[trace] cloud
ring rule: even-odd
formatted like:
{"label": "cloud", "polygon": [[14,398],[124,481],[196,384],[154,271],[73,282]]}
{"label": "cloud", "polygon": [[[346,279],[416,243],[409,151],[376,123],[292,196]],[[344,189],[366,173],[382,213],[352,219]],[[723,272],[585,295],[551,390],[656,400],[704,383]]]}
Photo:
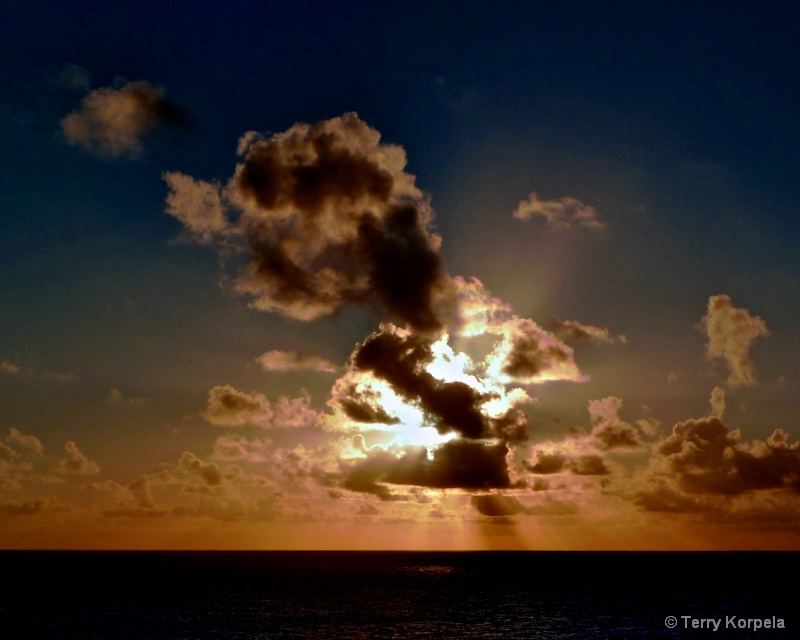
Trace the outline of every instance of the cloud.
{"label": "cloud", "polygon": [[317,356],[310,355],[297,351],[289,351],[271,350],[258,357],[257,360],[264,370],[269,371],[284,371],[307,370],[332,373],[336,371],[338,367],[331,362]]}
{"label": "cloud", "polygon": [[368,449],[364,458],[346,462],[341,487],[353,491],[371,493],[384,500],[394,499],[393,495],[385,485],[402,485],[435,488],[457,488],[474,490],[500,488],[509,488],[513,486],[508,470],[506,458],[510,449],[505,443],[494,444],[456,439],[444,443],[431,452],[425,447],[414,446],[385,448],[377,447]]}
{"label": "cloud", "polygon": [[[235,290],[250,297],[254,307],[264,311],[275,311],[299,320],[312,320],[335,312],[347,304],[356,303],[382,306],[393,317],[421,331],[440,329],[452,285],[438,251],[441,239],[431,232],[433,216],[427,197],[415,186],[413,176],[405,172],[406,157],[402,147],[380,143],[380,134],[352,113],[311,125],[299,123],[284,132],[267,138],[251,131],[243,136],[238,149],[243,158],[225,188],[215,197],[209,183],[188,182],[172,173],[164,174],[170,188],[167,212],[183,222],[195,237],[207,243],[214,238],[239,236],[250,262],[235,280]],[[238,216],[225,227],[217,201]]]}
{"label": "cloud", "polygon": [[41,455],[43,451],[43,445],[39,439],[32,435],[26,435],[14,428],[10,428],[9,435],[6,440],[10,444],[14,445],[18,449],[31,451],[37,455]]}
{"label": "cloud", "polygon": [[214,487],[222,484],[223,480],[223,476],[218,465],[214,463],[208,463],[201,460],[194,454],[186,450],[179,459],[177,467],[181,471],[186,472],[199,478],[209,486]]}
{"label": "cloud", "polygon": [[[397,396],[399,404],[409,405],[421,412],[423,423],[434,428],[441,434],[451,434],[470,439],[494,438],[519,441],[527,438],[527,420],[523,413],[513,411],[510,405],[500,409],[495,416],[486,409],[486,405],[499,398],[499,392],[482,388],[478,379],[468,376],[450,380],[435,376],[430,369],[435,363],[437,345],[444,345],[390,324],[383,324],[379,332],[374,333],[354,350],[345,380],[355,380],[357,383],[340,383],[334,387],[334,398],[352,419],[365,422],[397,422],[403,416],[387,413],[387,392]],[[370,382],[389,384],[385,393],[372,391]]]}
{"label": "cloud", "polygon": [[701,502],[694,496],[688,496],[673,488],[666,485],[662,482],[651,488],[639,491],[634,498],[634,503],[645,511],[669,513],[689,513],[705,511],[708,507]]}
{"label": "cloud", "polygon": [[523,460],[522,465],[528,472],[538,475],[549,475],[569,473],[580,476],[606,476],[623,471],[619,465],[608,460],[608,453],[617,454],[624,452],[638,452],[643,455],[647,450],[640,431],[654,433],[651,423],[646,423],[644,427],[627,423],[619,416],[623,403],[619,397],[608,397],[589,401],[588,407],[592,427],[589,432],[574,427],[565,438],[559,441],[546,441],[535,444],[531,449],[529,459]]}
{"label": "cloud", "polygon": [[242,392],[229,385],[213,387],[209,392],[207,409],[201,414],[208,422],[220,426],[238,427],[248,425],[255,425],[266,429],[311,427],[317,424],[320,417],[319,413],[310,406],[310,397],[307,393],[297,398],[279,397],[275,403],[270,402],[263,394]]}
{"label": "cloud", "polygon": [[423,411],[432,418],[435,427],[442,433],[454,431],[464,437],[473,438],[487,437],[491,431],[478,406],[482,398],[480,392],[461,381],[447,382],[438,379],[420,365],[432,358],[429,342],[411,333],[403,331],[391,325],[384,325],[383,330],[370,336],[353,354],[352,363],[357,370],[367,371],[389,383],[395,391],[408,400],[418,402]]}
{"label": "cloud", "polygon": [[515,497],[498,493],[494,494],[479,494],[471,496],[471,504],[478,512],[485,516],[498,517],[511,516],[523,513],[527,513],[527,508]]}
{"label": "cloud", "polygon": [[58,502],[51,498],[27,498],[25,499],[6,501],[0,501],[0,515],[23,516],[35,515],[47,510],[64,510],[64,507]]}
{"label": "cloud", "polygon": [[706,353],[708,359],[721,358],[725,360],[730,370],[730,374],[727,380],[730,385],[751,385],[756,382],[753,365],[749,357],[749,350],[752,343],[758,336],[769,336],[769,331],[764,321],[759,316],[751,316],[748,310],[734,307],[730,297],[726,295],[716,295],[709,298],[707,314],[701,319],[701,323],[709,340]]}
{"label": "cloud", "polygon": [[33,465],[27,461],[15,463],[6,460],[0,459],[0,489],[21,489],[23,481],[29,480],[32,476]]}
{"label": "cloud", "polygon": [[0,363],[0,371],[7,373],[14,374],[18,373],[22,368],[18,365],[8,360],[2,360]]}
{"label": "cloud", "polygon": [[216,460],[241,460],[255,463],[270,460],[272,440],[268,439],[248,439],[235,434],[226,434],[218,437],[215,442],[212,457]]}
{"label": "cloud", "polygon": [[182,111],[167,98],[163,89],[155,87],[145,81],[128,82],[120,88],[107,87],[95,90],[83,98],[80,108],[61,120],[61,129],[68,143],[100,156],[123,157],[138,157],[142,151],[142,138],[160,126],[185,126],[186,119]]}
{"label": "cloud", "polygon": [[166,201],[167,213],[178,219],[186,228],[194,240],[201,244],[208,244],[222,237],[228,232],[229,223],[221,197],[219,185],[195,179],[179,172],[165,172],[162,176],[170,188]]}
{"label": "cloud", "polygon": [[556,229],[568,229],[578,226],[598,230],[604,229],[606,225],[601,219],[596,209],[572,197],[563,197],[557,200],[540,200],[536,193],[531,193],[527,200],[521,201],[513,214],[513,218],[524,221],[536,216],[543,217],[550,226]]}
{"label": "cloud", "polygon": [[79,449],[74,441],[66,441],[65,448],[66,456],[58,461],[55,471],[63,475],[76,474],[95,474],[100,472],[100,468],[97,463],[88,459]]}
{"label": "cloud", "polygon": [[127,488],[134,498],[137,508],[151,510],[158,508],[152,496],[149,479],[144,476],[128,483]]}
{"label": "cloud", "polygon": [[716,387],[711,391],[710,403],[711,415],[722,419],[726,406],[725,395],[724,388]]}
{"label": "cloud", "polygon": [[662,456],[667,469],[681,490],[690,494],[708,494],[733,495],[751,491],[769,489],[786,489],[800,493],[800,442],[790,443],[788,433],[778,428],[766,441],[756,440],[740,443],[741,433],[737,430],[730,431],[717,416],[705,418],[681,422],[675,425],[673,433],[657,445],[656,452]]}
{"label": "cloud", "polygon": [[547,329],[559,338],[568,342],[590,341],[611,344],[617,342],[626,343],[627,339],[624,335],[612,336],[608,329],[580,323],[576,321],[563,320],[553,317],[547,327]]}
{"label": "cloud", "polygon": [[468,281],[456,276],[453,281],[456,288],[457,314],[453,329],[455,334],[468,338],[486,335],[502,337],[485,359],[487,377],[505,384],[537,384],[541,382],[559,380],[586,381],[575,362],[573,349],[552,333],[543,329],[532,320],[515,315],[509,305],[491,295],[476,277]]}
{"label": "cloud", "polygon": [[251,424],[267,427],[272,423],[273,413],[270,401],[262,394],[256,393],[250,394],[239,391],[229,385],[215,386],[209,391],[207,407],[202,415],[210,423],[221,426],[240,426]]}
{"label": "cloud", "polygon": [[498,376],[501,381],[525,384],[534,384],[546,381],[562,380],[581,381],[585,380],[574,360],[574,351],[555,336],[541,328],[532,320],[515,316],[502,324],[501,331],[503,338],[493,353],[489,355],[491,373]]}
{"label": "cloud", "polygon": [[602,449],[636,448],[640,446],[641,442],[638,431],[634,426],[625,422],[618,416],[623,404],[620,398],[611,396],[601,399],[589,401],[589,414],[594,425],[590,433],[596,440]]}
{"label": "cloud", "polygon": [[567,448],[562,449],[558,448],[549,451],[540,447],[534,448],[532,459],[523,461],[523,467],[531,473],[538,475],[549,475],[569,472],[575,475],[584,476],[603,476],[612,474],[601,455],[594,453],[571,451]]}

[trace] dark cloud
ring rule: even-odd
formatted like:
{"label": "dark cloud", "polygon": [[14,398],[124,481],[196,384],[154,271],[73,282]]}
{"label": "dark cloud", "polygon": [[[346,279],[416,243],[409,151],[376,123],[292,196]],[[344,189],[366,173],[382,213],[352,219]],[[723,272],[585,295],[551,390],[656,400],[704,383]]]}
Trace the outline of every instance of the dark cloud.
{"label": "dark cloud", "polygon": [[92,91],[82,100],[80,108],[67,116],[61,122],[61,129],[68,142],[98,155],[117,157],[123,156],[136,157],[142,152],[142,138],[160,126],[183,127],[189,123],[184,112],[167,98],[163,89],[155,87],[144,81],[128,82],[120,88],[107,87]]}
{"label": "dark cloud", "polygon": [[512,316],[503,322],[499,329],[504,339],[487,359],[491,361],[490,371],[507,383],[534,384],[549,380],[567,380],[580,381],[585,380],[575,363],[573,350],[553,334],[541,328],[533,320]]}
{"label": "dark cloud", "polygon": [[730,431],[718,417],[711,417],[687,421],[676,424],[671,435],[659,443],[656,450],[665,460],[680,489],[691,494],[713,494],[734,495],[748,491],[768,489],[789,489],[796,492],[800,492],[800,443],[791,444],[785,431],[778,429],[765,441],[740,442],[739,431]]}
{"label": "dark cloud", "polygon": [[221,485],[223,481],[223,476],[219,466],[214,463],[208,463],[201,460],[194,454],[186,450],[179,459],[177,466],[179,470],[198,477],[211,487]]}
{"label": "dark cloud", "polygon": [[262,394],[241,392],[228,384],[211,388],[209,392],[206,410],[201,414],[207,421],[218,426],[238,427],[248,425],[256,425],[265,429],[314,427],[319,419],[319,413],[312,408],[308,394],[293,398],[281,396],[273,403]]}
{"label": "dark cloud", "polygon": [[589,412],[594,425],[591,432],[592,437],[596,440],[601,449],[629,449],[641,447],[641,441],[638,429],[620,418],[619,413],[623,404],[621,399],[613,396],[589,401]]}
{"label": "dark cloud", "polygon": [[471,498],[471,504],[477,511],[483,515],[493,517],[498,517],[511,516],[523,513],[527,513],[527,509],[517,498],[497,493],[498,494],[485,494],[473,495]]}
{"label": "dark cloud", "polygon": [[532,378],[548,367],[551,361],[562,362],[567,361],[570,355],[558,345],[548,345],[543,349],[540,340],[542,332],[532,323],[527,323],[519,327],[519,332],[514,336],[511,349],[503,366],[503,373],[513,378]]}
{"label": "dark cloud", "polygon": [[31,499],[25,499],[9,501],[0,501],[0,515],[24,516],[37,514],[49,507],[51,501],[41,498],[35,498]]}
{"label": "dark cloud", "polygon": [[405,485],[435,488],[458,488],[475,490],[512,487],[512,483],[508,472],[506,457],[509,451],[506,443],[490,444],[457,439],[446,442],[430,452],[424,447],[395,447],[388,449],[377,447],[368,450],[366,457],[351,463],[345,471],[341,486],[352,491],[371,493],[384,500],[396,499],[386,485]]}
{"label": "dark cloud", "polygon": [[[400,419],[390,415],[381,407],[348,397],[339,397],[337,402],[347,416],[354,421],[362,423],[385,424],[390,425],[399,423]],[[351,388],[351,392],[355,394],[355,390]]]}
{"label": "dark cloud", "polygon": [[[254,306],[265,311],[276,311],[300,320],[309,320],[333,313],[349,302],[379,305],[397,319],[422,332],[442,328],[444,304],[453,287],[438,252],[440,239],[431,233],[432,212],[426,198],[414,184],[414,178],[404,171],[406,160],[403,148],[380,143],[380,134],[352,113],[311,125],[299,123],[282,133],[266,138],[252,132],[242,138],[239,149],[243,159],[223,192],[209,183],[176,178],[179,174],[165,174],[171,190],[168,200],[168,212],[183,222],[201,243],[236,236],[241,238],[250,261],[235,283],[236,290],[252,297]],[[229,224],[221,210],[223,195],[226,208],[240,215]]]}
{"label": "dark cloud", "polygon": [[611,473],[602,457],[598,455],[584,455],[576,458],[572,466],[572,472],[577,475],[596,476],[607,475]]}
{"label": "dark cloud", "polygon": [[546,475],[560,473],[567,470],[571,461],[566,455],[559,453],[539,453],[536,457],[534,462],[524,461],[524,466],[532,473]]}
{"label": "dark cloud", "polygon": [[433,358],[430,341],[424,337],[398,329],[392,325],[383,325],[381,332],[375,333],[355,350],[352,357],[352,364],[355,370],[369,372],[379,379],[384,380],[402,397],[420,407],[437,430],[443,434],[454,432],[464,438],[474,439],[500,437],[518,441],[527,437],[527,419],[523,412],[512,412],[498,419],[490,419],[481,411],[481,403],[490,397],[461,381],[446,382],[434,376],[424,368]]}
{"label": "dark cloud", "polygon": [[542,475],[549,475],[570,472],[576,475],[593,476],[607,475],[611,473],[602,456],[595,454],[564,453],[559,451],[549,452],[536,451],[532,461],[523,461],[523,467],[533,474]]}

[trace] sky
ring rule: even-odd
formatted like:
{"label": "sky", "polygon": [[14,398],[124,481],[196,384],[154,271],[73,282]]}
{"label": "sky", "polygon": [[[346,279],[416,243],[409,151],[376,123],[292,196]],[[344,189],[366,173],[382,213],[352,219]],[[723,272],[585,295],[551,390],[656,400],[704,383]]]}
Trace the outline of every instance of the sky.
{"label": "sky", "polygon": [[799,7],[791,2],[548,2],[510,3],[194,2],[178,11],[170,2],[6,1],[0,7],[7,36],[0,41],[0,462],[0,548],[239,549],[800,549],[800,252]]}

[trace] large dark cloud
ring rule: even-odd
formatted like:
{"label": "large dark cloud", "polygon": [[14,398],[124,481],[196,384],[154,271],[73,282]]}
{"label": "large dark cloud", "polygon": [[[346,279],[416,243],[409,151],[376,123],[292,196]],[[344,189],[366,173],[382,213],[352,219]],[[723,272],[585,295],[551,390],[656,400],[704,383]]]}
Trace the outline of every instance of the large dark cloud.
{"label": "large dark cloud", "polygon": [[[414,178],[404,171],[406,162],[403,148],[380,143],[380,134],[352,113],[311,125],[299,123],[282,133],[266,138],[252,132],[243,136],[239,149],[244,158],[225,189],[175,173],[164,174],[170,188],[168,212],[183,222],[195,238],[202,242],[242,240],[249,261],[235,283],[238,291],[250,296],[255,307],[306,321],[333,313],[349,302],[380,305],[395,318],[422,332],[442,328],[445,303],[452,286],[438,252],[440,239],[431,233],[432,211],[423,193],[414,184]],[[239,216],[229,221],[219,207],[226,207]]]}
{"label": "large dark cloud", "polygon": [[554,452],[536,452],[533,461],[523,461],[523,467],[533,474],[542,475],[549,475],[570,472],[576,475],[589,476],[603,476],[611,473],[604,460],[599,454],[579,454],[556,451]]}
{"label": "large dark cloud", "polygon": [[765,441],[740,442],[739,431],[730,431],[718,417],[712,417],[686,421],[676,424],[671,435],[658,444],[657,451],[665,460],[680,489],[688,493],[736,495],[747,491],[766,489],[787,489],[800,492],[800,443],[790,443],[785,431],[778,429]]}
{"label": "large dark cloud", "polygon": [[507,469],[506,457],[509,450],[505,443],[493,444],[457,439],[442,444],[431,453],[424,447],[395,447],[388,449],[377,447],[367,450],[366,457],[348,465],[342,480],[342,486],[352,491],[371,493],[385,500],[391,499],[392,494],[386,485],[409,485],[434,488],[491,489],[509,488],[513,485]]}
{"label": "large dark cloud", "polygon": [[428,343],[413,334],[401,334],[397,332],[386,331],[374,334],[357,349],[353,357],[354,366],[358,369],[371,372],[376,376],[389,382],[396,391],[409,400],[418,401],[423,409],[435,419],[435,427],[442,433],[453,431],[470,438],[478,438],[488,435],[487,425],[477,405],[481,398],[480,394],[463,382],[444,382],[436,378],[422,367],[432,359]]}
{"label": "large dark cloud", "polygon": [[641,447],[641,441],[638,429],[620,418],[619,413],[623,404],[621,399],[613,396],[589,401],[589,411],[593,424],[591,434],[601,449],[631,449]]}
{"label": "large dark cloud", "polygon": [[472,506],[482,515],[493,517],[504,517],[511,516],[527,512],[527,509],[517,498],[498,493],[496,494],[483,494],[473,495],[471,499]]}

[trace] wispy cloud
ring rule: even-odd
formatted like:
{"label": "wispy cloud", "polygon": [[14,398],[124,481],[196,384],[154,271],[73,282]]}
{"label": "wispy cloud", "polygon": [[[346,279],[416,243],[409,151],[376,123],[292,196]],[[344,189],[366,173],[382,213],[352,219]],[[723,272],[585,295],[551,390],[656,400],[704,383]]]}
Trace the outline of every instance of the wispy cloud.
{"label": "wispy cloud", "polygon": [[608,329],[581,323],[576,321],[564,320],[555,317],[547,324],[547,329],[560,338],[568,342],[579,342],[584,341],[606,343],[612,344],[618,342],[623,343],[627,343],[627,338],[623,335],[612,336]]}
{"label": "wispy cloud", "polygon": [[265,371],[291,371],[306,370],[331,373],[336,371],[337,367],[331,362],[322,358],[297,351],[293,351],[271,350],[263,354],[256,359]]}
{"label": "wispy cloud", "polygon": [[593,207],[585,204],[575,198],[568,196],[563,197],[557,200],[541,200],[534,191],[526,200],[521,201],[512,215],[515,219],[525,221],[535,217],[543,218],[550,227],[557,229],[569,229],[577,226],[590,229],[601,230],[605,228],[606,224],[601,218],[597,210]]}

